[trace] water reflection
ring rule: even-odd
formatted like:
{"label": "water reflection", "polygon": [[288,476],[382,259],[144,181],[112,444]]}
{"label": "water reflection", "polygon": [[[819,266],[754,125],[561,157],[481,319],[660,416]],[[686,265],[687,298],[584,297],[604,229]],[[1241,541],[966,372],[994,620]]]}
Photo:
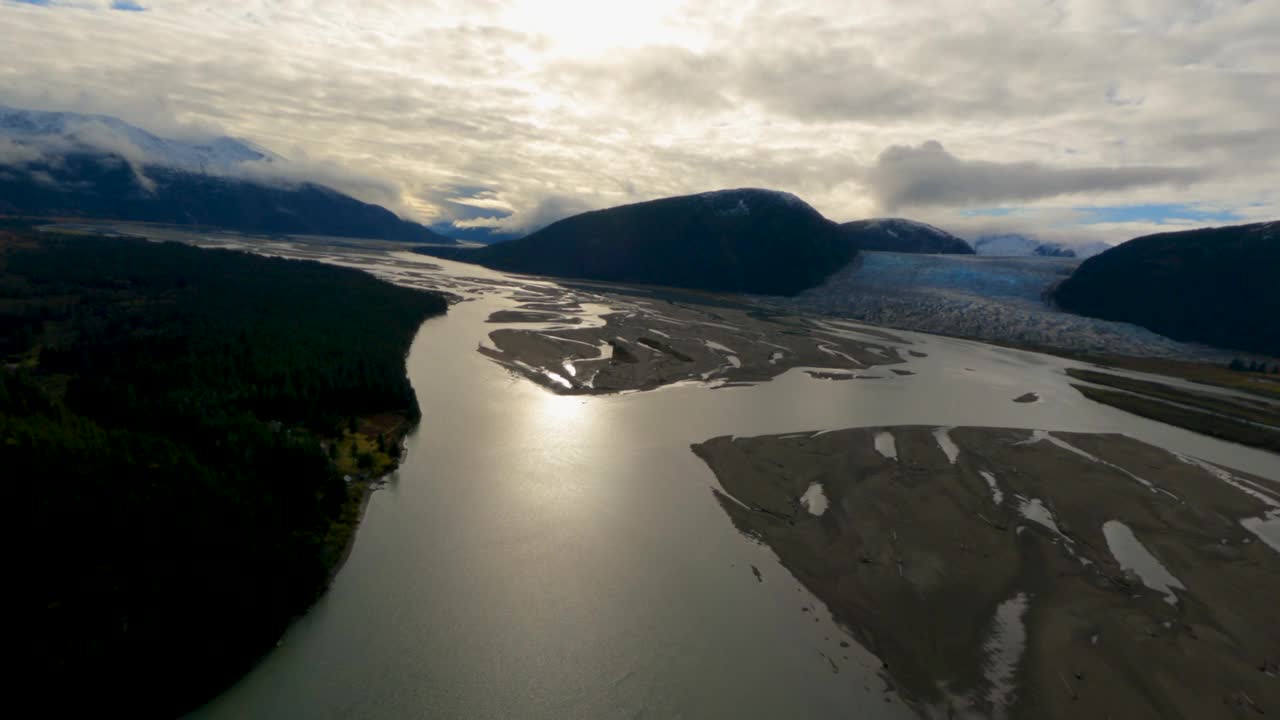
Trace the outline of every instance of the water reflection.
{"label": "water reflection", "polygon": [[[839,381],[816,380],[795,369],[763,385],[712,390],[697,383],[610,397],[560,396],[512,375],[474,350],[494,325],[484,323],[490,312],[519,304],[477,284],[466,301],[424,327],[409,357],[409,372],[425,414],[396,482],[374,496],[351,559],[326,597],[253,672],[197,716],[213,718],[530,718],[737,717],[741,718],[912,717],[879,678],[879,662],[848,639],[763,547],[739,537],[709,491],[716,481],[688,445],[722,434],[751,435],[895,424],[976,425],[1125,432],[1148,442],[1271,477],[1280,477],[1277,457],[1148,421],[1085,400],[1065,381],[1060,360],[912,333],[900,333],[929,356],[910,360],[911,377]],[[456,278],[498,274],[441,262]],[[1013,395],[1037,391],[1042,403],[1013,404]],[[409,270],[378,267],[390,277]]]}

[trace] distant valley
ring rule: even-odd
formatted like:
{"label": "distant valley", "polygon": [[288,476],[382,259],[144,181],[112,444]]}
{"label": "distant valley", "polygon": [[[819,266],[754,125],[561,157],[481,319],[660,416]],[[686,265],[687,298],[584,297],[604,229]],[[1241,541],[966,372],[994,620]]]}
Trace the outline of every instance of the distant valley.
{"label": "distant valley", "polygon": [[196,141],[164,138],[111,117],[0,108],[0,214],[152,223],[273,235],[316,235],[412,242],[419,252],[505,271],[554,277],[793,298],[788,305],[898,327],[1040,346],[1146,355],[1219,357],[1188,342],[1253,353],[1280,354],[1276,328],[1259,328],[1260,318],[1280,315],[1270,284],[1278,265],[1274,223],[1161,235],[1162,240],[1139,239],[1114,248],[1104,243],[1060,242],[1021,232],[981,233],[969,238],[909,218],[876,218],[837,223],[791,193],[753,188],[722,190],[624,205],[570,216],[517,239],[482,232],[475,237],[503,241],[471,248],[390,211],[313,182],[281,179],[289,161],[251,143],[223,136]]}
{"label": "distant valley", "polygon": [[[934,226],[902,218],[873,219],[836,224],[793,195],[760,189],[738,189],[665,199],[590,212],[567,218],[519,240],[478,248],[424,247],[419,252],[511,272],[567,278],[788,297],[781,305],[799,311],[817,311],[893,327],[1068,350],[1221,361],[1230,350],[1280,355],[1276,327],[1266,328],[1267,318],[1280,316],[1273,285],[1280,251],[1274,223],[1167,234],[1160,243],[1141,238],[1119,246],[1047,242],[1025,234],[980,235],[972,243]],[[1146,294],[1143,303],[1131,298],[1136,293]],[[1230,307],[1252,309],[1231,314]]]}

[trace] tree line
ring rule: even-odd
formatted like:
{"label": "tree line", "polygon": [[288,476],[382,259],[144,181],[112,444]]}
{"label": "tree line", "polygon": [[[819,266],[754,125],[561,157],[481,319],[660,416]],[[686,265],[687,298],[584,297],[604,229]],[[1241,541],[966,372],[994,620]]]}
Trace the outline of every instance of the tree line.
{"label": "tree line", "polygon": [[233,681],[321,591],[340,550],[327,542],[352,498],[330,455],[328,440],[362,416],[393,412],[416,419],[419,410],[403,364],[422,320],[447,308],[439,295],[393,286],[360,272],[310,263],[129,239],[55,236],[12,227],[0,230],[0,465],[22,493],[14,509],[31,523],[30,569],[19,585],[24,624],[42,641],[22,657],[56,713],[86,709],[146,717],[178,714]]}
{"label": "tree line", "polygon": [[1233,358],[1228,367],[1234,371],[1242,372],[1263,373],[1275,374],[1280,375],[1280,364],[1272,364],[1269,369],[1266,363],[1258,360],[1248,361],[1247,362],[1239,358]]}

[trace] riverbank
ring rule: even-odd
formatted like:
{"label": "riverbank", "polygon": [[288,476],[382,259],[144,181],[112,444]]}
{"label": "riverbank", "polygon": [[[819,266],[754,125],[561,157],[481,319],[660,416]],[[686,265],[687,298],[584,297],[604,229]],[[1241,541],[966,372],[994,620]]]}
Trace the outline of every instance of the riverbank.
{"label": "riverbank", "polygon": [[326,556],[330,558],[326,587],[330,585],[349,557],[354,545],[357,533],[372,495],[401,464],[406,438],[418,425],[407,414],[385,413],[380,415],[355,420],[356,432],[345,428],[342,436],[328,439],[325,443],[328,454],[347,485],[347,498],[337,519],[333,521],[325,539]]}
{"label": "riverbank", "polygon": [[913,426],[857,429],[748,438],[721,437],[692,446],[721,483],[716,497],[739,530],[770,546],[787,569],[823,602],[859,643],[880,657],[894,686],[920,710],[1018,718],[1131,717],[1242,717],[1280,711],[1280,690],[1274,680],[1280,634],[1272,620],[1274,599],[1280,596],[1280,487],[1276,482],[1180,456],[1123,436],[976,428],[945,429]]}
{"label": "riverbank", "polygon": [[1090,384],[1072,383],[1073,387],[1091,400],[1162,422],[1218,438],[1280,453],[1280,405],[1269,401],[1192,391],[1167,385],[1088,370],[1067,368],[1066,375]]}
{"label": "riverbank", "polygon": [[[443,297],[378,281],[356,270],[134,239],[58,236],[18,227],[0,231],[0,356],[7,358],[0,381],[0,463],[16,475],[51,479],[35,485],[31,524],[39,530],[34,577],[22,581],[39,645],[22,652],[54,714],[109,711],[134,717],[166,717],[194,706],[228,685],[277,641],[286,625],[314,602],[349,549],[373,479],[394,468],[401,441],[420,415],[404,361],[424,319],[447,310]],[[68,682],[80,692],[59,693]]]}

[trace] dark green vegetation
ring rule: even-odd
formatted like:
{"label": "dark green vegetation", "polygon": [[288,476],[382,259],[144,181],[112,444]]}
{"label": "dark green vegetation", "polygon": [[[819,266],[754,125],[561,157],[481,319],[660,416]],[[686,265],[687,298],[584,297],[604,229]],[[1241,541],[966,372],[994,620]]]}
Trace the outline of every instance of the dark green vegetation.
{"label": "dark green vegetation", "polygon": [[347,467],[372,473],[399,454],[399,438],[419,413],[403,364],[421,320],[447,308],[437,295],[392,286],[352,270],[179,245],[37,234],[27,229],[0,229],[0,442],[0,465],[16,493],[11,511],[32,523],[14,552],[31,560],[30,576],[17,582],[20,610],[14,618],[38,644],[17,654],[37,678],[31,692],[49,715],[172,716],[211,696],[242,673],[321,592],[358,515],[360,483],[345,483]]}
{"label": "dark green vegetation", "polygon": [[83,153],[61,157],[57,163],[40,163],[22,168],[0,167],[0,213],[47,217],[76,217],[215,227],[254,233],[309,234],[435,243],[454,242],[416,223],[405,221],[381,206],[365,203],[326,187],[314,184],[274,185],[167,168],[145,167],[146,184],[130,164],[117,156]]}
{"label": "dark green vegetation", "polygon": [[1133,323],[1175,339],[1280,356],[1280,270],[1280,221],[1153,235],[1135,239],[1085,261],[1054,293],[1054,299],[1064,310],[1088,316]]}
{"label": "dark green vegetation", "polygon": [[793,195],[763,190],[743,189],[664,199],[581,214],[559,221],[522,239],[478,249],[424,248],[420,252],[513,272],[618,282],[651,284],[716,291],[790,295],[816,285],[853,259],[857,251],[836,225]]}
{"label": "dark green vegetation", "polygon": [[1280,406],[1273,403],[1199,393],[1168,385],[1093,371],[1071,368],[1066,371],[1068,376],[1107,388],[1072,383],[1073,387],[1090,399],[1148,418],[1217,438],[1274,451],[1280,453]]}
{"label": "dark green vegetation", "polygon": [[1229,369],[1236,372],[1246,372],[1262,374],[1268,372],[1273,375],[1280,375],[1280,364],[1272,365],[1269,371],[1265,362],[1255,360],[1246,362],[1238,358],[1234,358],[1229,364]]}
{"label": "dark green vegetation", "polygon": [[1245,419],[1257,423],[1274,426],[1280,432],[1280,404],[1258,400],[1193,391],[1164,384],[1084,369],[1068,368],[1066,374],[1076,379],[1148,396],[1158,399],[1191,406],[1203,410]]}
{"label": "dark green vegetation", "polygon": [[1235,390],[1280,402],[1280,378],[1269,375],[1236,372],[1219,364],[1186,361],[1173,359],[1091,354],[1041,346],[1011,345],[1017,347],[1103,367],[1121,369],[1179,378],[1199,384]]}
{"label": "dark green vegetation", "polygon": [[975,254],[973,247],[962,238],[930,225],[900,218],[855,221],[841,224],[840,228],[847,238],[860,250],[867,250],[912,253],[952,254]]}

